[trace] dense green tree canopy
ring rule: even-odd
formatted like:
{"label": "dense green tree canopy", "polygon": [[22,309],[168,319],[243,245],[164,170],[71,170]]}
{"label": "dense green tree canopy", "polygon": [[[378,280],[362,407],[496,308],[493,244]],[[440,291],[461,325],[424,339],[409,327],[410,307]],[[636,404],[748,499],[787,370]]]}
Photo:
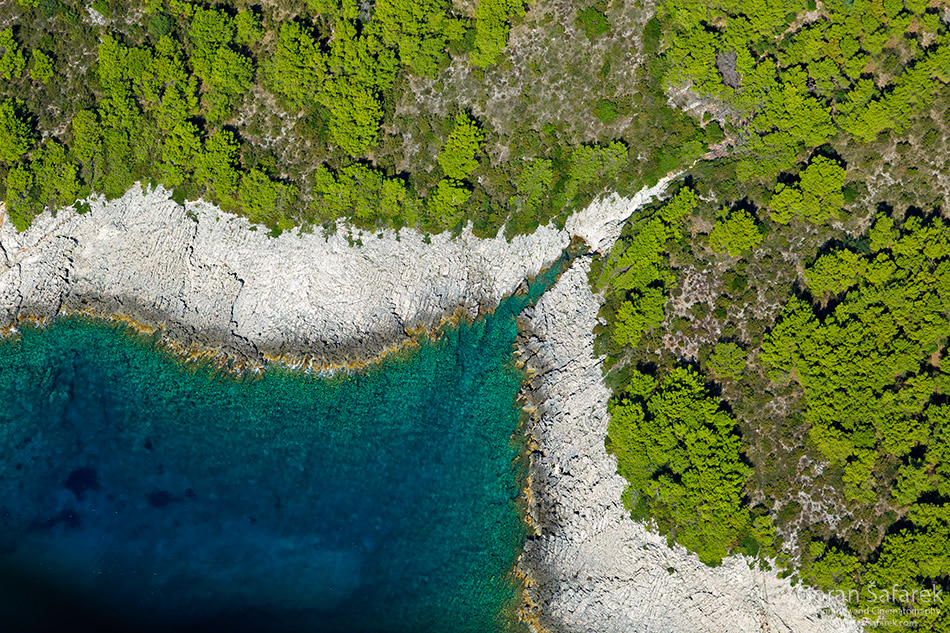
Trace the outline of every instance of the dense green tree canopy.
{"label": "dense green tree canopy", "polygon": [[526,162],[516,182],[518,195],[514,200],[521,203],[526,211],[533,212],[539,207],[547,195],[554,181],[555,173],[551,161],[546,159],[535,159]]}
{"label": "dense green tree canopy", "polygon": [[618,457],[618,471],[631,482],[625,498],[638,514],[648,511],[663,533],[694,551],[707,563],[717,563],[729,553],[730,548],[749,535],[752,521],[749,511],[743,505],[743,487],[750,470],[741,460],[741,441],[733,431],[736,423],[729,415],[719,409],[718,401],[708,396],[701,378],[689,369],[674,369],[659,385],[647,376],[634,372],[630,383],[631,397],[612,403],[607,449]]}
{"label": "dense green tree canopy", "polygon": [[639,224],[631,237],[622,239],[616,245],[604,269],[599,284],[610,286],[620,301],[611,319],[613,338],[619,346],[635,346],[645,333],[662,322],[665,315],[666,289],[674,282],[674,277],[667,268],[668,262],[666,255],[668,242],[682,237],[682,219],[693,210],[698,201],[694,190],[683,188],[653,216]]}
{"label": "dense green tree canopy", "polygon": [[306,27],[296,22],[288,22],[281,25],[275,54],[264,65],[267,81],[272,90],[285,97],[295,108],[302,108],[312,103],[320,93],[327,70],[327,61],[317,41]]}
{"label": "dense green tree canopy", "polygon": [[950,381],[938,360],[950,332],[950,276],[950,229],[941,218],[925,221],[910,215],[898,229],[891,218],[880,215],[870,233],[870,252],[858,253],[845,248],[821,256],[806,274],[809,287],[817,296],[840,301],[834,311],[821,319],[816,308],[799,299],[787,305],[781,320],[763,344],[762,355],[776,381],[795,379],[804,391],[810,439],[825,458],[842,468],[843,492],[852,503],[873,506],[886,502],[906,517],[900,529],[885,534],[875,557],[869,561],[840,548],[815,540],[803,559],[803,576],[824,589],[837,589],[847,581],[862,597],[853,605],[859,609],[881,601],[875,587],[897,587],[907,593],[884,598],[907,609],[924,609],[923,615],[899,616],[890,623],[898,629],[910,620],[939,631],[949,616],[943,604],[920,597],[920,592],[950,577],[945,551],[948,534],[947,506],[932,501],[950,496],[950,409],[942,402]]}
{"label": "dense green tree canopy", "polygon": [[445,50],[448,43],[461,40],[465,31],[465,21],[448,15],[452,4],[445,0],[425,0],[410,2],[403,0],[380,0],[375,7],[373,24],[379,28],[381,40],[384,44],[398,51],[400,62],[419,75],[435,76],[448,59]]}
{"label": "dense green tree canopy", "polygon": [[[467,7],[445,0],[381,0],[371,6],[351,0],[330,0],[254,5],[241,0],[215,4],[177,0],[94,1],[96,22],[83,18],[89,7],[74,0],[41,1],[0,6],[0,18],[9,28],[0,32],[0,99],[30,94],[22,113],[42,138],[53,138],[66,147],[65,160],[75,165],[81,192],[118,196],[138,180],[173,187],[176,200],[204,195],[233,211],[284,226],[347,219],[363,228],[412,226],[426,230],[444,230],[448,218],[471,223],[478,236],[526,232],[548,222],[561,222],[571,211],[619,184],[630,194],[705,151],[707,133],[668,103],[656,76],[641,66],[619,94],[606,80],[592,87],[589,95],[604,129],[579,122],[544,115],[511,129],[496,128],[497,113],[463,125],[444,114],[480,110],[477,96],[508,69],[505,53],[509,31],[532,7],[519,0],[486,0]],[[390,194],[405,190],[409,199],[420,199],[404,213],[327,205],[314,176],[320,165],[338,178],[356,164],[379,172],[365,183],[382,181]],[[242,177],[254,170],[297,191],[294,205],[283,204],[275,215],[244,204],[273,197],[240,196]],[[236,149],[213,179],[206,164],[210,140],[225,129],[232,134]],[[441,92],[460,77],[455,96],[416,99],[417,90]],[[631,118],[634,91],[646,116]],[[15,165],[0,165],[0,190]],[[525,95],[509,104],[520,108],[531,102]],[[531,62],[531,72],[556,73]],[[551,29],[530,19],[531,28]],[[354,198],[368,203],[376,194]],[[518,46],[535,46],[529,37]]]}
{"label": "dense green tree canopy", "polygon": [[711,372],[716,376],[720,378],[726,378],[736,380],[740,378],[745,368],[746,362],[746,352],[735,343],[731,342],[718,343],[707,360],[707,364]]}
{"label": "dense green tree canopy", "polygon": [[[904,131],[912,119],[930,106],[939,90],[950,80],[946,27],[921,3],[906,6],[881,0],[827,1],[816,20],[797,19],[808,8],[805,0],[783,4],[737,1],[709,5],[691,0],[673,0],[665,5],[665,80],[670,87],[691,83],[699,93],[722,100],[746,122],[741,131],[745,157],[741,158],[736,170],[740,178],[771,180],[778,172],[791,168],[803,153],[830,140],[839,130],[868,142],[887,130]],[[885,66],[870,60],[888,53],[901,57],[894,49],[906,47],[910,59],[893,82],[891,77],[870,80],[867,73],[880,73]]]}
{"label": "dense green tree canopy", "polygon": [[33,131],[29,123],[21,113],[21,107],[15,102],[11,100],[0,101],[0,160],[10,162],[17,160],[30,149],[34,140]]}
{"label": "dense green tree canopy", "polygon": [[480,67],[488,66],[496,62],[507,44],[507,40],[511,17],[524,15],[524,0],[480,0],[475,9],[476,31],[474,43],[476,50],[471,53],[471,60],[474,65]]}
{"label": "dense green tree canopy", "polygon": [[45,84],[52,80],[54,73],[54,68],[53,59],[48,55],[39,49],[32,50],[32,64],[30,70],[30,74],[31,78]]}
{"label": "dense green tree canopy", "polygon": [[457,225],[462,218],[461,209],[468,199],[471,192],[459,183],[450,179],[442,179],[438,184],[427,202],[427,212],[430,218],[440,230],[449,229]]}
{"label": "dense green tree canopy", "polygon": [[739,209],[717,222],[710,234],[710,245],[716,252],[727,252],[732,256],[739,256],[744,252],[756,247],[762,241],[762,236],[753,216],[746,209]]}
{"label": "dense green tree canopy", "polygon": [[321,216],[332,218],[351,213],[358,219],[370,219],[381,213],[393,226],[415,225],[419,215],[419,204],[411,195],[405,183],[401,180],[394,178],[385,178],[377,171],[358,163],[345,168],[335,175],[325,167],[320,167],[315,174],[315,189],[320,196],[319,208]]}
{"label": "dense green tree canopy", "polygon": [[867,480],[873,461],[867,449],[898,458],[906,457],[915,446],[926,444],[931,432],[919,420],[932,393],[950,385],[944,373],[933,370],[929,358],[950,334],[950,238],[942,220],[925,223],[911,216],[892,245],[860,258],[850,251],[836,251],[822,256],[806,275],[810,288],[819,297],[844,296],[831,315],[820,320],[809,305],[798,300],[790,303],[778,325],[763,344],[762,358],[772,369],[776,381],[792,372],[805,391],[810,435],[823,456],[836,463],[848,463]]}
{"label": "dense green tree canopy", "polygon": [[12,29],[8,29],[0,30],[0,50],[2,50],[2,55],[0,55],[0,76],[8,80],[15,79],[20,77],[26,65],[26,60],[14,37]]}
{"label": "dense green tree canopy", "polygon": [[[81,192],[95,190],[116,197],[138,179],[157,180],[187,196],[206,194],[230,210],[241,211],[258,222],[277,224],[348,217],[361,224],[424,225],[440,231],[472,215],[472,186],[460,184],[475,169],[484,131],[468,118],[459,119],[455,130],[439,130],[442,151],[437,158],[449,179],[397,181],[389,158],[373,177],[352,179],[359,161],[375,162],[370,156],[385,135],[383,121],[393,122],[398,77],[410,74],[436,76],[453,55],[465,61],[473,50],[483,68],[497,60],[505,46],[510,17],[524,13],[523,4],[481,2],[475,19],[459,15],[449,0],[380,0],[369,14],[354,0],[313,0],[305,7],[251,7],[242,2],[213,5],[182,0],[132,0],[113,9],[132,11],[128,29],[123,19],[73,30],[94,33],[97,63],[89,69],[98,81],[87,81],[83,107],[74,109],[62,160],[74,166]],[[274,94],[280,106],[295,111],[304,123],[275,135],[304,134],[320,159],[328,161],[322,173],[336,173],[352,189],[375,182],[371,193],[349,196],[362,202],[358,209],[332,203],[316,185],[324,180],[301,174],[295,183],[282,181],[281,157],[269,157],[263,130],[252,130],[243,122],[273,104],[260,102],[262,91],[251,94],[259,84]],[[38,29],[62,8],[32,12],[29,1],[11,16],[32,26],[0,30],[0,77],[15,83],[29,67],[29,79],[57,90],[56,68],[66,44],[23,45],[16,34]],[[35,161],[21,124],[30,120],[24,107],[5,122],[6,162]],[[559,175],[550,170],[525,183],[526,216],[538,221],[539,206],[554,204],[547,192]],[[496,200],[485,203],[484,189],[478,198],[497,228],[505,219],[519,169],[504,175],[512,181],[492,194]],[[35,169],[11,165],[0,172],[2,182],[13,168],[11,200],[20,200]],[[99,1],[95,10],[106,19],[114,17],[109,5]],[[416,196],[433,198],[429,204],[408,204]],[[512,210],[521,209],[521,199],[512,202]],[[248,135],[259,145],[245,145]],[[61,63],[76,65],[67,55]]]}
{"label": "dense green tree canopy", "polygon": [[438,154],[438,162],[446,176],[460,180],[466,178],[475,170],[478,165],[476,158],[483,135],[477,125],[464,112],[456,116],[454,128]]}
{"label": "dense green tree canopy", "polygon": [[833,160],[822,156],[816,156],[801,173],[798,185],[779,184],[770,202],[770,206],[773,210],[772,219],[780,223],[787,223],[793,218],[803,218],[815,223],[825,222],[838,217],[844,203],[842,188],[846,170]]}

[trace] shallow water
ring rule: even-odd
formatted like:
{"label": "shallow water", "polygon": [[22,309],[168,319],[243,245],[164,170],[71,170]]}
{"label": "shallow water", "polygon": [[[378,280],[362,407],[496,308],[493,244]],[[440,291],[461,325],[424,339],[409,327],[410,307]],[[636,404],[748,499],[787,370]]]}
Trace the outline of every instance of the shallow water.
{"label": "shallow water", "polygon": [[328,379],[275,369],[244,378],[177,360],[152,340],[100,322],[61,320],[44,329],[26,328],[0,345],[0,619],[19,628],[55,628],[67,622],[101,630],[233,630],[474,632],[522,630],[511,615],[520,591],[510,573],[526,536],[517,506],[520,487],[517,392],[523,379],[512,363],[516,315],[552,281],[552,271],[525,295],[508,299],[493,315],[445,332],[440,338],[362,372]]}

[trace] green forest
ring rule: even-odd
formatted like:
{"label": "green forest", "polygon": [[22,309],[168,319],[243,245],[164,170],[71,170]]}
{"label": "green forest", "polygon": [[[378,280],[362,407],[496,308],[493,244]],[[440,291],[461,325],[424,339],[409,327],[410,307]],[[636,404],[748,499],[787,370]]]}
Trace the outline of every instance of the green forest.
{"label": "green forest", "polygon": [[[523,234],[566,217],[607,191],[628,195],[679,172],[666,200],[636,211],[610,253],[594,255],[589,282],[605,298],[595,339],[612,395],[606,446],[629,483],[623,499],[633,518],[647,522],[712,565],[741,552],[803,584],[862,595],[851,606],[861,610],[880,587],[950,590],[950,378],[944,368],[950,336],[950,7],[945,0],[664,0],[600,0],[568,6],[549,0],[376,0],[292,0],[205,2],[178,0],[17,0],[0,4],[0,189],[7,219],[23,231],[38,214],[74,205],[94,193],[116,199],[136,183],[165,186],[177,202],[204,197],[270,231],[332,229],[339,221],[365,231],[410,227],[428,233],[459,232],[467,225],[480,237]],[[950,608],[914,617],[922,630],[950,630]],[[918,593],[888,597],[904,608],[932,607]]]}
{"label": "green forest", "polygon": [[[542,117],[521,128],[501,132],[472,111],[473,104],[459,100],[440,111],[408,112],[407,104],[416,101],[413,84],[456,73],[459,67],[472,76],[470,89],[480,89],[477,79],[503,62],[510,29],[526,19],[526,4],[516,0],[482,0],[471,14],[457,12],[450,0],[379,0],[370,10],[353,0],[282,1],[264,6],[240,0],[223,4],[162,0],[129,1],[17,0],[0,6],[0,187],[9,220],[21,231],[41,211],[66,207],[93,193],[118,198],[136,182],[167,187],[178,202],[203,196],[277,233],[295,227],[333,226],[338,219],[363,229],[412,227],[428,232],[456,231],[469,222],[479,236],[494,236],[504,227],[510,236],[559,220],[607,189],[635,190],[655,182],[674,166],[697,157],[709,146],[705,130],[665,103],[658,79],[644,72],[636,79],[643,108],[668,123],[643,146],[640,125],[630,126],[625,134],[571,135],[562,119]],[[633,103],[614,103],[615,86],[592,86],[592,102],[585,114],[613,121]],[[491,156],[503,145],[506,158]]]}
{"label": "green forest", "polygon": [[695,551],[706,564],[718,565],[727,554],[745,553],[799,582],[845,595],[856,612],[881,604],[881,588],[902,588],[886,600],[917,613],[891,615],[874,630],[898,631],[913,620],[921,631],[950,629],[950,609],[933,599],[933,591],[950,588],[950,456],[947,430],[950,375],[944,366],[950,334],[950,225],[946,219],[950,99],[950,33],[944,2],[880,1],[773,3],[669,0],[647,26],[659,42],[650,68],[665,90],[706,129],[718,125],[723,133],[713,152],[689,169],[672,196],[633,215],[611,253],[594,257],[590,283],[605,296],[596,342],[613,395],[606,445],[629,484],[623,499],[635,519],[651,521],[668,539]]}

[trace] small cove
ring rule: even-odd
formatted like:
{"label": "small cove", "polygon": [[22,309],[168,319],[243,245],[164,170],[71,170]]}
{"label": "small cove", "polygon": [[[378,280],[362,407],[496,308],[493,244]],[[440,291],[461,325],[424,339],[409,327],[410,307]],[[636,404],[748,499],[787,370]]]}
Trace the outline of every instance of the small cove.
{"label": "small cove", "polygon": [[524,377],[512,360],[517,315],[551,285],[570,260],[567,255],[520,294],[506,299],[495,312],[470,323],[446,329],[436,340],[420,339],[419,348],[396,354],[367,369],[327,378],[276,368],[245,375],[229,374],[206,363],[184,363],[153,339],[97,320],[61,319],[44,328],[24,327],[17,336],[0,341],[0,607],[27,623],[52,629],[50,609],[31,602],[38,593],[104,630],[522,631],[512,616],[521,591],[511,572],[526,535],[517,505],[521,488],[518,393]]}

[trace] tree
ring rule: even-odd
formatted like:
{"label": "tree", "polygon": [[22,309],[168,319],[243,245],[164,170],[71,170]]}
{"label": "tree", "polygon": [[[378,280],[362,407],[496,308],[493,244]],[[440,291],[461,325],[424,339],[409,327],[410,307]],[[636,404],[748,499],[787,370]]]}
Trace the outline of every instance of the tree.
{"label": "tree", "polygon": [[167,131],[195,116],[199,112],[198,83],[196,77],[191,77],[187,81],[177,82],[167,88],[162,95],[161,101],[152,112],[158,125],[162,130]]}
{"label": "tree", "polygon": [[313,11],[325,17],[330,18],[346,17],[345,14],[352,13],[356,3],[351,0],[307,0],[307,3]]}
{"label": "tree", "polygon": [[165,137],[162,147],[162,161],[159,167],[159,172],[165,185],[171,188],[177,187],[185,183],[190,177],[196,165],[196,160],[202,149],[198,129],[193,123],[181,122]]}
{"label": "tree", "polygon": [[739,209],[728,215],[724,220],[718,221],[712,230],[709,237],[710,245],[716,252],[728,252],[730,256],[736,257],[745,252],[758,246],[763,237],[752,215],[746,209]]}
{"label": "tree", "polygon": [[819,258],[812,267],[805,271],[805,276],[809,289],[816,298],[827,298],[828,296],[840,294],[860,282],[867,272],[866,262],[861,256],[847,249],[838,249]]}
{"label": "tree", "polygon": [[382,116],[381,106],[374,92],[370,89],[365,88],[341,78],[328,83],[323,96],[323,102],[330,111],[331,117],[328,128],[331,140],[351,156],[359,156],[377,142],[379,123]]}
{"label": "tree", "polygon": [[845,467],[843,477],[845,495],[848,499],[863,503],[872,503],[878,498],[874,490],[875,479],[872,475],[877,454],[874,450],[858,450]]}
{"label": "tree", "polygon": [[477,124],[464,113],[460,113],[456,118],[454,128],[439,153],[437,159],[445,174],[451,179],[462,180],[472,173],[478,166],[476,158],[483,135]]}
{"label": "tree", "polygon": [[452,228],[462,220],[464,213],[464,206],[472,193],[459,183],[449,179],[442,179],[426,200],[428,215],[440,231]]}
{"label": "tree", "polygon": [[155,39],[160,39],[170,34],[174,26],[174,19],[169,15],[162,13],[155,13],[149,17],[148,24],[148,30],[151,36]]}
{"label": "tree", "polygon": [[810,219],[817,217],[834,217],[842,207],[844,202],[842,189],[845,173],[845,169],[835,160],[821,156],[816,156],[801,174],[800,188],[802,189],[806,205],[805,216]]}
{"label": "tree", "polygon": [[462,40],[466,26],[462,20],[449,17],[450,3],[443,0],[379,0],[376,4],[371,24],[378,29],[380,38],[385,45],[398,50],[400,62],[418,74],[434,77],[447,58],[445,48],[448,42]]}
{"label": "tree", "polygon": [[237,21],[224,11],[198,7],[191,21],[189,36],[195,48],[191,61],[197,76],[212,89],[202,97],[208,109],[206,116],[211,122],[221,121],[229,116],[235,97],[248,91],[251,87],[254,74],[254,65],[251,59],[231,48],[237,34]]}
{"label": "tree", "polygon": [[239,191],[239,199],[244,212],[252,222],[275,223],[281,216],[284,209],[295,202],[297,195],[296,188],[271,179],[264,173],[257,169],[253,169],[242,176]]}
{"label": "tree", "polygon": [[553,161],[546,159],[533,159],[525,162],[522,170],[517,179],[516,185],[519,195],[512,198],[520,200],[523,213],[533,213],[540,205],[542,201],[547,195],[554,181]]}
{"label": "tree", "polygon": [[[662,20],[664,85],[668,87],[691,85],[700,95],[727,103],[739,128],[733,135],[747,154],[735,165],[738,179],[771,182],[779,172],[790,169],[801,156],[833,138],[840,130],[843,134],[839,141],[871,142],[887,131],[905,132],[919,115],[928,112],[950,79],[950,51],[935,13],[916,14],[916,9],[927,4],[916,0],[909,4],[894,0],[857,1],[857,11],[851,2],[834,2],[815,21],[791,22],[787,19],[805,9],[806,2],[798,0],[789,5],[754,2],[702,5],[691,0],[673,0],[665,4]],[[724,63],[726,55],[732,55],[732,63]]]}
{"label": "tree", "polygon": [[610,180],[617,177],[628,156],[627,146],[620,142],[614,142],[605,147],[588,146],[584,145],[577,147],[572,151],[571,155],[567,181],[564,187],[564,196],[567,202],[574,197],[579,191],[585,193],[593,193],[600,190]]}
{"label": "tree", "polygon": [[263,29],[261,28],[260,19],[253,9],[248,9],[238,12],[234,19],[234,24],[236,29],[235,40],[238,44],[250,46],[256,44],[264,35]]}
{"label": "tree", "polygon": [[714,350],[707,360],[707,365],[712,373],[718,377],[737,380],[741,377],[746,365],[746,352],[736,344],[731,342],[724,342],[716,345]]}
{"label": "tree", "polygon": [[350,155],[359,156],[377,143],[379,127],[383,114],[381,99],[392,89],[398,67],[398,62],[393,52],[382,44],[370,28],[360,31],[357,27],[355,2],[343,6],[345,16],[335,21],[333,38],[330,43],[330,54],[327,60],[328,77],[318,97],[319,102],[329,111],[328,129],[330,140]]}
{"label": "tree", "polygon": [[845,169],[832,159],[817,155],[800,174],[800,181],[798,186],[779,184],[769,204],[773,211],[772,220],[785,225],[794,217],[806,219],[817,224],[823,223],[838,216],[844,204],[843,187]]}
{"label": "tree", "polygon": [[77,198],[80,192],[80,185],[78,179],[78,170],[75,164],[69,160],[64,145],[54,141],[48,141],[35,151],[31,166],[34,176],[35,189],[34,198],[37,204],[37,211],[41,211],[45,208],[58,209],[72,204]]}
{"label": "tree", "polygon": [[213,9],[206,9],[198,5],[193,15],[189,32],[189,37],[198,48],[197,54],[201,49],[206,48],[214,49],[220,46],[229,44],[234,40],[236,32],[236,26],[233,19],[226,12]]}
{"label": "tree", "polygon": [[600,99],[594,104],[593,111],[597,119],[605,123],[610,123],[617,119],[620,113],[620,110],[616,102],[608,99]]}
{"label": "tree", "polygon": [[251,87],[254,74],[254,66],[250,59],[243,55],[234,51],[228,47],[224,46],[219,48],[215,54],[211,63],[210,74],[205,78],[215,89],[220,90],[229,95],[239,95],[248,91]]}
{"label": "tree", "polygon": [[381,220],[395,226],[401,221],[413,226],[418,218],[418,204],[400,179],[386,178],[378,171],[367,167],[357,162],[341,170],[336,176],[326,166],[321,166],[316,170],[314,178],[314,191],[319,197],[317,208],[321,218],[334,218],[346,217],[357,223],[370,223]]}
{"label": "tree", "polygon": [[398,61],[393,51],[385,47],[371,30],[360,31],[355,20],[345,20],[337,22],[330,45],[330,54],[328,60],[328,67],[336,80],[343,81],[377,93],[383,93],[389,90],[395,81],[399,65]]}
{"label": "tree", "polygon": [[7,162],[14,162],[24,155],[32,147],[35,138],[34,133],[26,117],[21,114],[22,106],[16,101],[7,99],[0,102],[0,160]]}
{"label": "tree", "polygon": [[73,203],[81,191],[76,165],[69,160],[64,146],[54,141],[48,141],[34,151],[31,161],[15,165],[8,174],[6,182],[7,186],[6,204],[8,213],[14,226],[19,230],[25,230],[34,216],[47,208],[58,209]]}
{"label": "tree", "polygon": [[33,185],[33,174],[28,165],[17,164],[7,173],[5,205],[7,214],[17,231],[25,231],[33,217],[33,209],[31,197]]}
{"label": "tree", "polygon": [[289,22],[281,25],[275,54],[264,65],[265,77],[271,89],[288,99],[294,107],[301,108],[311,105],[320,92],[327,73],[327,61],[316,40],[308,29],[296,22]]}
{"label": "tree", "polygon": [[51,57],[39,49],[34,49],[32,53],[32,67],[30,71],[31,78],[45,84],[52,80],[54,74],[53,61]]}
{"label": "tree", "polygon": [[98,73],[100,81],[107,90],[128,80],[126,67],[127,49],[109,33],[105,33],[102,37],[98,50]]}
{"label": "tree", "polygon": [[74,118],[72,124],[72,132],[73,136],[72,147],[74,154],[83,162],[91,161],[101,150],[102,136],[99,119],[95,112],[91,110],[81,110]]}
{"label": "tree", "polygon": [[919,459],[913,459],[899,468],[897,483],[891,494],[895,502],[901,506],[909,506],[916,502],[922,494],[937,490],[942,478],[928,472],[929,465],[926,461]]}
{"label": "tree", "polygon": [[21,77],[26,64],[25,58],[13,36],[13,30],[8,28],[0,32],[0,48],[4,51],[0,59],[0,76],[7,80],[17,79]]}
{"label": "tree", "polygon": [[661,324],[665,316],[664,307],[666,303],[666,296],[661,288],[652,287],[645,289],[631,300],[622,303],[616,315],[614,326],[614,339],[621,346],[636,346],[644,334],[649,330]]}
{"label": "tree", "polygon": [[481,0],[476,7],[474,14],[476,31],[475,36],[475,50],[470,54],[470,62],[477,67],[486,67],[495,63],[507,44],[509,21],[513,16],[525,14],[524,4],[523,0]]}
{"label": "tree", "polygon": [[794,376],[803,389],[807,405],[805,420],[810,424],[809,435],[821,454],[838,467],[845,467],[848,498],[867,504],[877,497],[862,482],[868,478],[878,456],[887,459],[905,459],[916,446],[926,445],[933,431],[923,415],[933,393],[950,385],[944,375],[929,371],[931,357],[950,333],[950,235],[942,219],[927,223],[910,216],[897,235],[890,220],[878,219],[885,226],[873,232],[875,253],[861,254],[843,248],[823,256],[805,273],[811,290],[820,298],[848,291],[830,314],[820,321],[813,306],[799,299],[788,303],[781,320],[763,342],[760,358],[771,371],[773,381]]}
{"label": "tree", "polygon": [[239,144],[230,131],[220,130],[208,137],[204,144],[204,150],[196,156],[195,180],[200,185],[208,187],[215,197],[225,204],[234,204],[234,194],[238,187],[240,175],[236,169],[236,164],[240,149]]}
{"label": "tree", "polygon": [[683,218],[695,208],[698,198],[693,190],[683,187],[651,217],[639,223],[631,236],[622,238],[612,252],[598,281],[598,287],[608,286],[615,300],[610,300],[604,305],[618,304],[616,312],[611,315],[611,335],[615,343],[621,346],[635,347],[645,333],[661,324],[665,317],[664,308],[667,296],[666,290],[676,279],[666,267],[667,260],[666,251],[668,241],[679,238]]}

